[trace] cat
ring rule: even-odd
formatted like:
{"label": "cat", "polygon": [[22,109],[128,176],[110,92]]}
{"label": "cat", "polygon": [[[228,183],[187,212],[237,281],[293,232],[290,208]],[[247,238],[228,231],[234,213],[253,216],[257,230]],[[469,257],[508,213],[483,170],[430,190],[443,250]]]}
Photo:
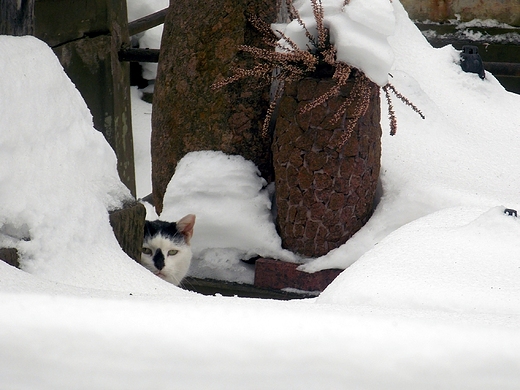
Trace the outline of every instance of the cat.
{"label": "cat", "polygon": [[144,236],[141,258],[141,264],[156,275],[168,282],[178,286],[187,274],[191,263],[192,253],[190,242],[193,232],[196,217],[192,214],[188,214],[176,222],[167,222],[158,220],[154,221],[145,221]]}

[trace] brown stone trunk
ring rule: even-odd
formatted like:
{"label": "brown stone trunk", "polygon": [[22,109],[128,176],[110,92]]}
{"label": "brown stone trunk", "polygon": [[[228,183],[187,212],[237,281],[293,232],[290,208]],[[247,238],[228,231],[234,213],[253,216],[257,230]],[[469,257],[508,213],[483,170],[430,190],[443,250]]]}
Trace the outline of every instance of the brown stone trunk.
{"label": "brown stone trunk", "polygon": [[366,112],[359,120],[349,140],[340,148],[340,139],[345,130],[345,118],[352,117],[352,110],[348,110],[342,120],[336,125],[330,125],[330,119],[352,88],[353,79],[341,90],[341,95],[304,114],[297,113],[301,107],[330,88],[335,83],[330,79],[307,78],[286,87],[285,93],[280,102],[272,149],[276,184],[277,226],[285,248],[308,257],[321,256],[344,243],[363,226],[372,214],[380,166],[381,140],[379,87],[372,83],[370,104]]}

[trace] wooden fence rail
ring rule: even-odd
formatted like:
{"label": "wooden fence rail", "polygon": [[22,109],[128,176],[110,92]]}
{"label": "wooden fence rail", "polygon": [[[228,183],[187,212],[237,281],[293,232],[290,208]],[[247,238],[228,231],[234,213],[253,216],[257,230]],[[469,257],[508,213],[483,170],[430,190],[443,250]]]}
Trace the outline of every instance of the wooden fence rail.
{"label": "wooden fence rail", "polygon": [[[119,61],[138,62],[148,62],[157,63],[159,60],[160,49],[136,48],[121,48],[118,53]],[[168,8],[167,8],[131,22],[128,25],[128,29],[129,37],[143,32],[164,23],[166,16],[168,12]]]}
{"label": "wooden fence rail", "polygon": [[138,34],[152,28],[164,23],[166,16],[168,12],[168,8],[164,8],[166,9],[161,10],[149,15],[144,17],[128,23],[128,32],[130,36]]}

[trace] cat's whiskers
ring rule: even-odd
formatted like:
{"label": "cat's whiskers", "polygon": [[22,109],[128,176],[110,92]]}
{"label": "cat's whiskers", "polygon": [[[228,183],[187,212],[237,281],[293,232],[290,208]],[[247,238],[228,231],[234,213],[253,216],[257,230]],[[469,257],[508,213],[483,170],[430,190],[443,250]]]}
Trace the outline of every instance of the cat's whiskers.
{"label": "cat's whiskers", "polygon": [[186,279],[183,279],[179,285],[182,288],[186,290],[194,290],[194,286],[193,283]]}

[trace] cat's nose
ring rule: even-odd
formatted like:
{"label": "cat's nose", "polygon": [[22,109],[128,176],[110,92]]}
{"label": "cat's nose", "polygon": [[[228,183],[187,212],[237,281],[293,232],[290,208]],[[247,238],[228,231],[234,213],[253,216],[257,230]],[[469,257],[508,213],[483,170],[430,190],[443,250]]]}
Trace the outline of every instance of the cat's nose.
{"label": "cat's nose", "polygon": [[161,250],[162,249],[157,249],[153,257],[153,261],[155,266],[158,270],[162,270],[164,268],[165,264],[165,258]]}

